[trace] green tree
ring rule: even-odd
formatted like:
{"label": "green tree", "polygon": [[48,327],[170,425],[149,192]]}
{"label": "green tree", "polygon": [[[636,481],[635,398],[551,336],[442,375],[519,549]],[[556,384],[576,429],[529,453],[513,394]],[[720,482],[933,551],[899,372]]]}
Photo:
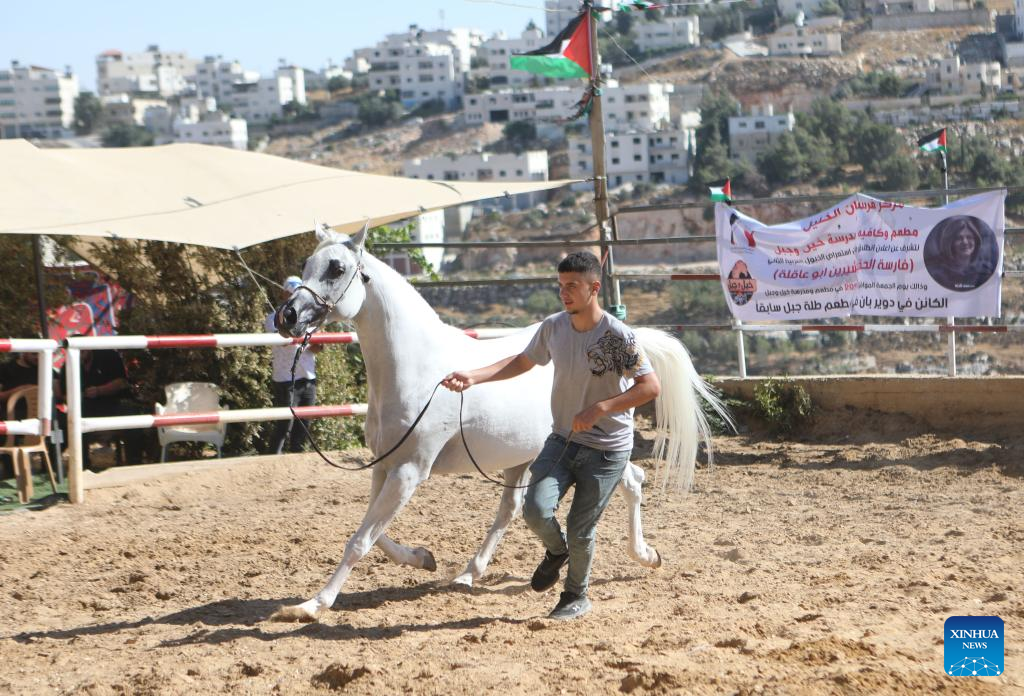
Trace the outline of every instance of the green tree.
{"label": "green tree", "polygon": [[536,125],[531,121],[513,121],[506,124],[503,129],[503,135],[509,146],[516,150],[525,150],[533,144],[537,137]]}
{"label": "green tree", "polygon": [[85,91],[80,93],[76,98],[74,104],[74,128],[77,135],[89,135],[102,126],[103,116],[103,107],[98,97],[93,93]]}
{"label": "green tree", "polygon": [[758,157],[758,169],[768,183],[774,187],[795,183],[807,182],[808,170],[805,154],[799,146],[795,134],[788,132],[783,132],[774,145]]}
{"label": "green tree", "polygon": [[904,191],[913,190],[918,186],[919,176],[917,164],[909,153],[902,151],[894,154],[882,162],[880,166],[881,184],[884,189],[890,191]]}
{"label": "green tree", "polygon": [[328,80],[327,87],[329,92],[335,92],[347,89],[352,86],[352,80],[342,75],[339,75],[332,77]]}
{"label": "green tree", "polygon": [[102,134],[102,143],[104,147],[130,147],[153,146],[155,136],[146,129],[136,125],[120,124],[113,124]]}
{"label": "green tree", "polygon": [[867,115],[861,114],[854,133],[850,154],[852,161],[862,166],[865,174],[871,176],[882,175],[882,164],[893,154],[901,150],[904,145],[903,139],[893,127],[872,121]]}
{"label": "green tree", "polygon": [[358,112],[357,117],[360,122],[369,127],[376,127],[388,125],[397,122],[403,114],[403,108],[399,102],[373,95],[366,95],[358,101]]}
{"label": "green tree", "polygon": [[731,177],[733,169],[733,164],[730,160],[728,150],[716,128],[712,128],[702,140],[698,140],[698,146],[694,164],[694,170],[689,183],[692,190],[699,194],[703,192],[708,183]]}
{"label": "green tree", "polygon": [[620,11],[615,14],[615,27],[618,33],[623,36],[630,34],[635,23],[635,18],[631,12]]}
{"label": "green tree", "polygon": [[[0,235],[0,277],[9,280],[0,284],[0,312],[4,317],[3,337],[31,338],[40,336],[32,236],[27,235]],[[44,283],[44,300],[48,308],[52,309],[67,303],[67,291],[57,283]]]}

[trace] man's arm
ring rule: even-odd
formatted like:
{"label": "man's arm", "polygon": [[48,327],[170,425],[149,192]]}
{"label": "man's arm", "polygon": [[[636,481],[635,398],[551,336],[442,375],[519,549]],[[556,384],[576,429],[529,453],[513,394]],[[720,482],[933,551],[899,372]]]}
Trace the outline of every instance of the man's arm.
{"label": "man's arm", "polygon": [[635,378],[633,387],[614,397],[596,403],[585,409],[574,417],[572,428],[574,432],[589,430],[602,418],[608,415],[623,412],[642,405],[656,398],[661,392],[660,381],[655,373],[649,373]]}
{"label": "man's arm", "polygon": [[489,366],[467,371],[457,371],[446,376],[442,383],[447,388],[452,391],[461,392],[476,384],[513,378],[522,374],[533,368],[536,364],[522,353],[501,360]]}
{"label": "man's arm", "polygon": [[95,398],[115,395],[120,393],[128,388],[129,384],[126,378],[116,378],[102,385],[91,387],[87,387],[84,391],[85,398]]}

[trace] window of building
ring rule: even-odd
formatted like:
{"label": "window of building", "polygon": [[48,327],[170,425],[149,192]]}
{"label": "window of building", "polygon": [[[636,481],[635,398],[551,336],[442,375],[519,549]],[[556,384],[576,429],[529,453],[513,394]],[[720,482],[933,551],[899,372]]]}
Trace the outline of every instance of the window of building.
{"label": "window of building", "polygon": [[614,158],[612,158],[611,163],[614,165],[616,165],[620,163],[620,159],[616,157]]}
{"label": "window of building", "polygon": [[757,129],[761,129],[765,128],[765,122],[763,121],[756,121],[754,124],[754,128]]}
{"label": "window of building", "polygon": [[642,159],[643,159],[641,155],[638,154],[633,156],[634,161],[642,161]]}
{"label": "window of building", "polygon": [[633,140],[633,144],[641,144],[641,138],[637,137],[634,137]]}

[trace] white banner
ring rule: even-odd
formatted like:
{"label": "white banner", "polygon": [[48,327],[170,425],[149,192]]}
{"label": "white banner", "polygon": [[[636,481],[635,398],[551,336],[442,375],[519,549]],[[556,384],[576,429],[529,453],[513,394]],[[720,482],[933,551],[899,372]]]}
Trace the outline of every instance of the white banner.
{"label": "white banner", "polygon": [[972,196],[939,208],[918,208],[858,194],[823,212],[799,221],[768,226],[722,203],[716,204],[716,234],[723,289],[733,316],[744,321],[830,318],[856,315],[926,317],[996,317],[1000,316],[1005,190]]}

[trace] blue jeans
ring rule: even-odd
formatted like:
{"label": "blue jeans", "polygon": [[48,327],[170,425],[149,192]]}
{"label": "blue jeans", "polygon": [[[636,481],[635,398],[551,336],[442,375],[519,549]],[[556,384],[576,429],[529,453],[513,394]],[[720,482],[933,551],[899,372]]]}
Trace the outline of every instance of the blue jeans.
{"label": "blue jeans", "polygon": [[[541,540],[546,550],[555,556],[569,552],[568,570],[564,590],[577,594],[584,594],[587,590],[594,552],[596,526],[622,476],[631,454],[631,450],[603,451],[572,442],[566,448],[566,439],[553,433],[548,437],[541,452],[530,467],[531,480],[525,496],[524,517],[528,526]],[[573,501],[566,519],[566,534],[563,534],[555,515],[559,502],[574,483],[576,487]]]}

